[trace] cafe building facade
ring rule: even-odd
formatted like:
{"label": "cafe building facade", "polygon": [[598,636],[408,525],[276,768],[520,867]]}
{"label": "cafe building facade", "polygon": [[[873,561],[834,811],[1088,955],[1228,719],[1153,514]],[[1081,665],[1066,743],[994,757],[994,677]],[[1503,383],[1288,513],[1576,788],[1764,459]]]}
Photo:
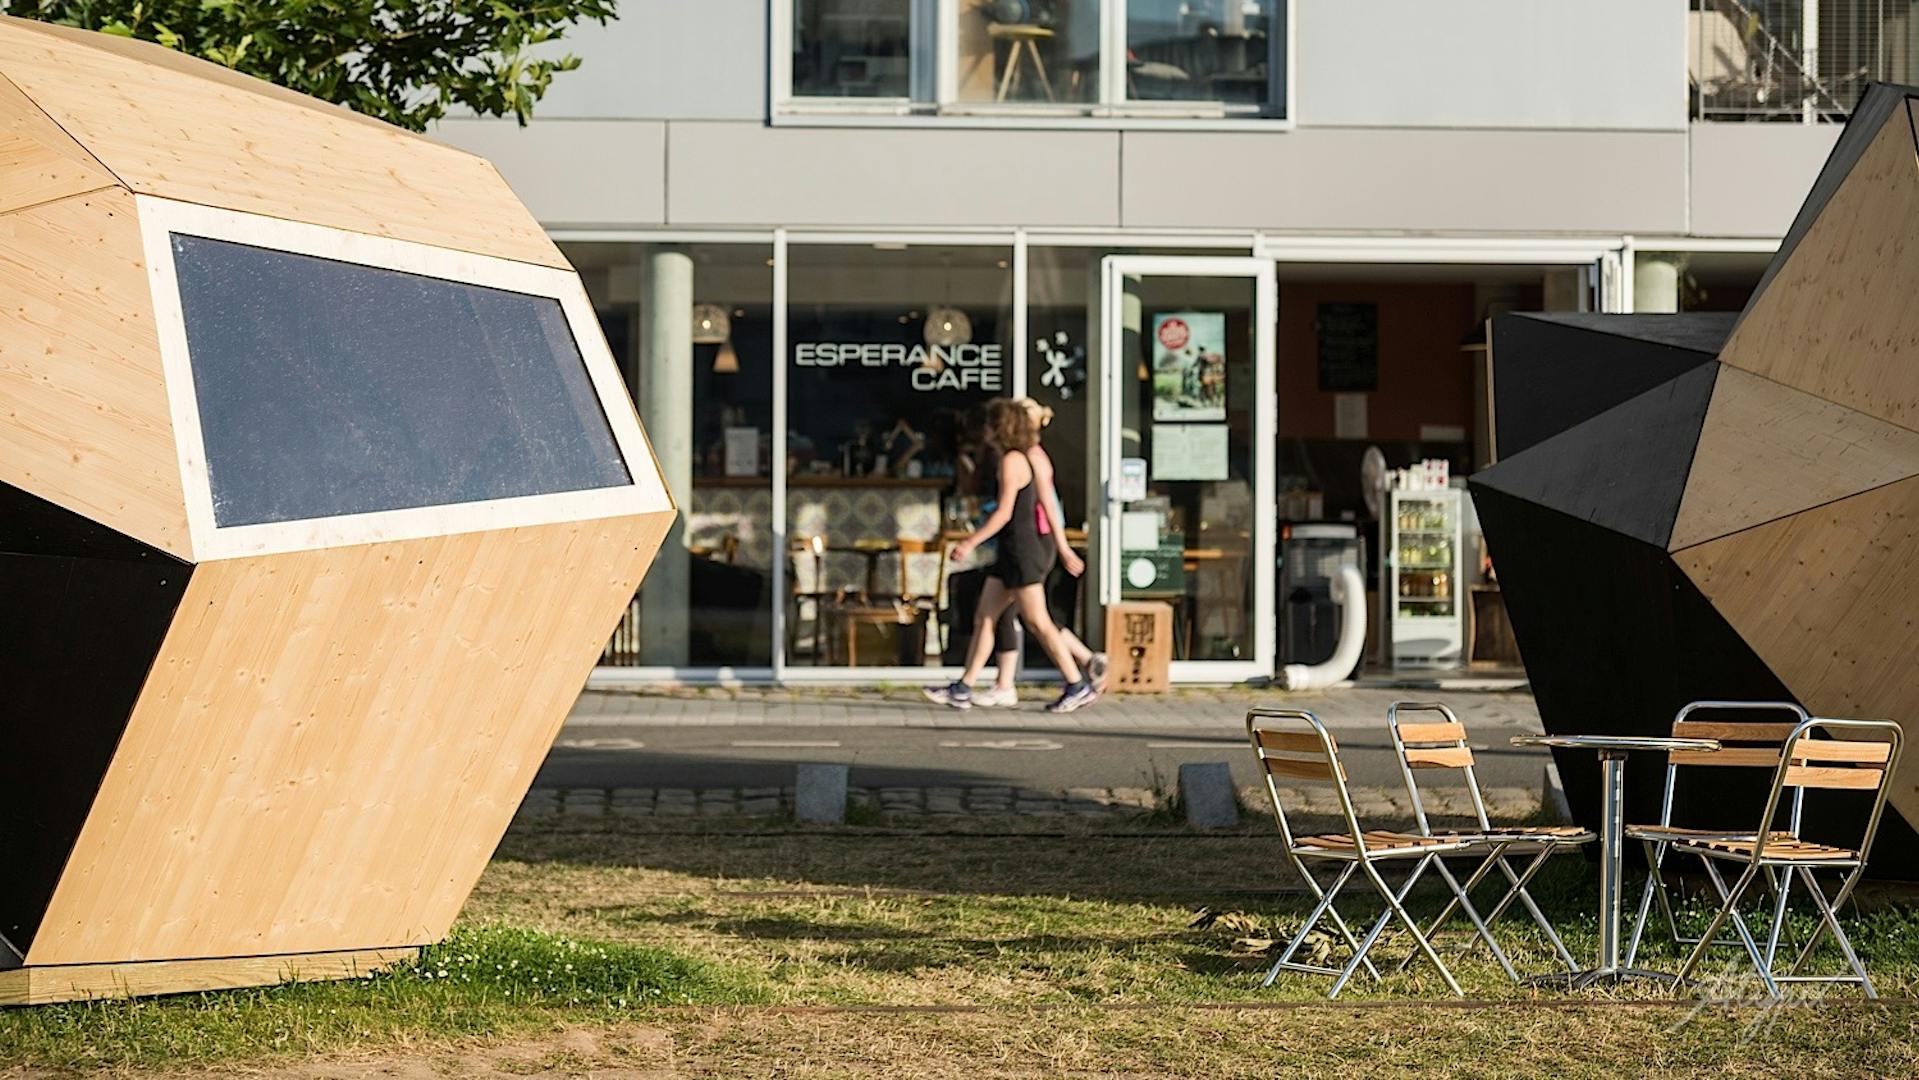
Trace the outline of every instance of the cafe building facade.
{"label": "cafe building facade", "polygon": [[1056,464],[1070,539],[1087,553],[1087,575],[1048,586],[1055,615],[1097,644],[1107,603],[1159,598],[1175,609],[1175,681],[1232,682],[1269,677],[1282,662],[1279,553],[1292,523],[1351,522],[1378,547],[1360,470],[1371,446],[1394,468],[1440,458],[1460,477],[1494,456],[1483,321],[1498,310],[1663,311],[1741,307],[1831,144],[1842,108],[1715,116],[1699,74],[1721,44],[1710,3],[1366,0],[1022,0],[627,0],[618,20],[568,37],[583,67],[558,77],[531,124],[451,118],[434,134],[491,158],[582,273],[684,517],[605,653],[595,681],[936,681],[956,671],[983,568],[953,558],[952,543],[978,516],[979,412],[995,396],[1031,396],[1054,410],[1043,441]]}

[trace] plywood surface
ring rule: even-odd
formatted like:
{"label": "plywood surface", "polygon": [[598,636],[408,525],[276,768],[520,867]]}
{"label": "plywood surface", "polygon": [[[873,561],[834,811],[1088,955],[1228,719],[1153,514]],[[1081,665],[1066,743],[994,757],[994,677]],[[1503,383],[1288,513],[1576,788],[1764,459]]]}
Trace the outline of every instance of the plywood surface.
{"label": "plywood surface", "polygon": [[191,558],[185,508],[133,197],[123,189],[110,188],[0,215],[0,420],[0,479],[181,558]]}
{"label": "plywood surface", "polygon": [[116,185],[118,181],[44,114],[10,82],[0,76],[0,213]]}
{"label": "plywood surface", "polygon": [[673,517],[662,513],[213,562],[199,566],[26,961],[32,965],[306,952],[429,941],[442,937],[484,867]]}
{"label": "plywood surface", "polygon": [[1889,422],[1919,431],[1919,306],[1911,301],[1919,292],[1919,155],[1907,106],[1894,109],[1870,145],[1734,331],[1722,356],[1725,362]]}
{"label": "plywood surface", "polygon": [[405,947],[296,955],[25,968],[0,973],[0,1006],[33,1005],[272,985],[284,983],[355,978],[416,958],[419,948]]}
{"label": "plywood surface", "polygon": [[[1909,727],[1919,712],[1919,666],[1913,662],[1913,644],[1919,637],[1919,549],[1919,478],[1911,478],[1679,552],[1673,558],[1716,608],[1808,710],[1820,716],[1894,719]],[[1907,754],[1901,764],[1891,799],[1908,822],[1919,827],[1919,754]]]}
{"label": "plywood surface", "polygon": [[204,77],[193,64],[151,62],[120,47],[104,48],[76,35],[55,36],[15,20],[0,19],[0,73],[9,79],[123,182],[137,192],[561,267],[565,259],[489,163],[472,155],[384,126],[234,84],[232,76]]}
{"label": "plywood surface", "polygon": [[1735,368],[1723,367],[1714,390],[1669,545],[1675,551],[1919,473],[1919,434]]}

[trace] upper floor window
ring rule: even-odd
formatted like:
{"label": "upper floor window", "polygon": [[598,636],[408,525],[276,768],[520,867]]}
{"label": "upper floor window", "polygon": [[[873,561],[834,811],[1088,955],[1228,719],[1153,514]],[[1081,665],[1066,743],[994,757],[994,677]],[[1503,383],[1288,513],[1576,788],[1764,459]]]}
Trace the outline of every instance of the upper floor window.
{"label": "upper floor window", "polygon": [[1695,119],[1799,122],[1844,121],[1871,82],[1911,83],[1919,79],[1919,2],[1875,0],[1690,0],[1688,70],[1691,113]]}
{"label": "upper floor window", "polygon": [[777,114],[982,115],[1045,117],[1286,118],[1289,39],[1288,0],[899,0],[774,0],[775,37],[791,45],[775,51],[775,110]]}

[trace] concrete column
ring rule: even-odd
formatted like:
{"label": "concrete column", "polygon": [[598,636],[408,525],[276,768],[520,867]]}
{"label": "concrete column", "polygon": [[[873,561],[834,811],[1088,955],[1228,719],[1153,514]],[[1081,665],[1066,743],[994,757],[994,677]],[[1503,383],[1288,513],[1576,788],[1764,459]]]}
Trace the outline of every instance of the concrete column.
{"label": "concrete column", "polygon": [[689,592],[690,560],[685,543],[685,517],[692,505],[693,422],[693,350],[691,316],[694,299],[693,259],[682,247],[656,246],[646,253],[646,286],[640,316],[638,390],[638,407],[667,485],[681,512],[646,578],[640,594],[644,623],[642,631],[642,662],[647,665],[683,665],[688,662]]}
{"label": "concrete column", "polygon": [[1674,313],[1680,311],[1681,256],[1669,253],[1635,253],[1633,276],[1633,312],[1638,313]]}

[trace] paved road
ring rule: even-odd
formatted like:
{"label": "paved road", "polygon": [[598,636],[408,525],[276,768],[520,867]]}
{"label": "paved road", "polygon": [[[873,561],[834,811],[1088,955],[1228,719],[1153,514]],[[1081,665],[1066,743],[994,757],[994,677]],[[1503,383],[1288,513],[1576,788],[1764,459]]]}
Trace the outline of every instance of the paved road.
{"label": "paved road", "polygon": [[[1354,784],[1381,787],[1401,784],[1382,717],[1394,692],[1356,689],[1303,698],[1255,691],[1187,692],[1152,698],[1116,698],[1069,717],[1051,717],[1033,705],[1018,711],[976,709],[962,713],[918,703],[910,692],[735,692],[731,694],[585,694],[536,781],[541,788],[744,788],[790,784],[794,762],[832,762],[852,765],[851,784],[870,788],[998,785],[1047,790],[1096,787],[1169,787],[1183,762],[1227,761],[1241,785],[1258,783],[1243,736],[1243,714],[1252,703],[1290,704],[1315,710],[1336,732]],[[1487,787],[1537,787],[1546,758],[1543,752],[1515,750],[1506,742],[1511,734],[1540,730],[1529,696],[1457,694],[1449,700],[1470,728],[1480,763],[1480,781]]]}

